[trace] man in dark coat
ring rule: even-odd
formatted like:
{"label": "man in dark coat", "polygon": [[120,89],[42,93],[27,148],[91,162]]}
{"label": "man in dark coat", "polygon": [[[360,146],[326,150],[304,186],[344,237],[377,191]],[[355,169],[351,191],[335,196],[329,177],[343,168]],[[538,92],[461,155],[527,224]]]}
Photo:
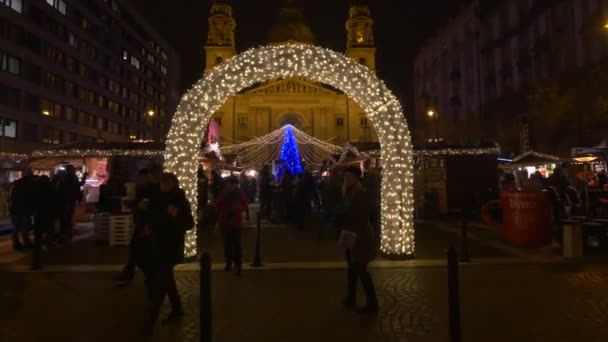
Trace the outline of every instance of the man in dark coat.
{"label": "man in dark coat", "polygon": [[65,173],[59,177],[57,185],[57,193],[60,206],[59,211],[59,217],[61,232],[61,241],[70,242],[72,238],[74,226],[73,217],[77,203],[79,203],[82,199],[82,195],[80,185],[80,181],[76,175],[75,167],[71,165],[65,165]]}
{"label": "man in dark coat", "polygon": [[[33,204],[32,192],[35,178],[29,169],[24,172],[23,177],[15,181],[10,196],[10,211],[13,224],[12,238],[13,242],[13,249],[18,250],[22,250],[24,246],[27,248],[34,248],[29,237],[29,232],[32,226]],[[21,235],[22,242],[18,239]]]}
{"label": "man in dark coat", "polygon": [[154,223],[154,212],[160,204],[160,198],[161,194],[160,187],[160,178],[162,171],[162,167],[157,164],[153,164],[146,170],[148,178],[146,183],[136,189],[133,212],[134,228],[134,232],[132,240],[129,246],[129,255],[127,263],[120,275],[114,280],[128,282],[132,280],[135,274],[136,262],[136,255],[140,237],[146,226]]}
{"label": "man in dark coat", "polygon": [[33,195],[34,193],[34,235],[35,239],[34,246],[34,251],[32,261],[32,269],[40,269],[42,265],[42,260],[41,253],[43,241],[49,242],[51,237],[50,237],[56,217],[57,212],[56,207],[57,201],[55,188],[53,186],[49,177],[44,175],[40,177],[35,181]]}
{"label": "man in dark coat", "polygon": [[165,295],[169,298],[173,310],[163,323],[169,323],[179,318],[184,314],[173,271],[174,266],[183,261],[185,240],[185,233],[194,227],[194,222],[190,205],[183,190],[179,188],[177,177],[173,174],[166,173],[161,175],[160,182],[161,194],[158,200],[158,206],[151,213],[154,218],[153,223],[146,227],[147,231],[145,235],[149,243],[149,249],[143,257],[138,259],[138,263],[143,270],[148,288],[148,297],[150,301],[150,311],[146,321],[143,333],[148,336],[153,334],[155,324],[160,312]]}
{"label": "man in dark coat", "polygon": [[259,175],[259,188],[260,210],[261,216],[270,219],[272,211],[271,205],[272,199],[272,189],[271,185],[272,181],[272,175],[268,166],[269,165],[264,165]]}

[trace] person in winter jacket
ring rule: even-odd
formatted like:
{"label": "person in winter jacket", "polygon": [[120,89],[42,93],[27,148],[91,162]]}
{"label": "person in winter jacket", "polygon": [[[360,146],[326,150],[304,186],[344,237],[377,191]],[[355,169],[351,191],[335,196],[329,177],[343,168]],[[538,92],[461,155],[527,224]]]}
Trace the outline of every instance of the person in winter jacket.
{"label": "person in winter jacket", "polygon": [[216,204],[219,226],[222,232],[224,240],[224,249],[226,265],[224,270],[229,271],[234,267],[238,276],[240,275],[242,266],[242,255],[241,238],[243,226],[243,214],[247,214],[247,219],[249,220],[248,204],[247,197],[239,187],[239,182],[237,178],[230,177],[227,181],[226,185],[218,197]]}
{"label": "person in winter jacket", "polygon": [[162,323],[170,323],[183,316],[183,308],[177,287],[173,270],[175,266],[183,261],[184,255],[185,235],[187,231],[193,229],[194,221],[190,205],[183,190],[179,188],[178,178],[172,173],[163,173],[160,178],[160,185],[161,193],[156,203],[150,203],[155,210],[150,213],[155,217],[140,233],[148,241],[147,248],[143,258],[140,258],[139,266],[143,269],[148,289],[148,297],[150,301],[150,309],[143,331],[144,335],[149,336],[153,334],[155,324],[158,318],[165,296],[170,300],[172,311]]}
{"label": "person in winter jacket", "polygon": [[360,279],[366,296],[367,305],[359,310],[363,313],[375,314],[378,310],[378,303],[373,282],[368,270],[368,265],[376,256],[378,248],[378,242],[371,225],[367,195],[360,182],[361,170],[354,166],[346,169],[344,175],[343,200],[343,212],[340,224],[343,234],[349,234],[353,238],[346,248],[346,259],[348,268],[347,275],[347,295],[342,304],[348,308],[355,307],[357,283]]}

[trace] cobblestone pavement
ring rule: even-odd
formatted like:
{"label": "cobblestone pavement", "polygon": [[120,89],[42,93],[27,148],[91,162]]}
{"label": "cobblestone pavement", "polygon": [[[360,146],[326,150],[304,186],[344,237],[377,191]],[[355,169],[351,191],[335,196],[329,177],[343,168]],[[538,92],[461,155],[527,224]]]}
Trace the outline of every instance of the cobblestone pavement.
{"label": "cobblestone pavement", "polygon": [[[344,270],[298,270],[248,271],[240,278],[224,272],[213,272],[214,341],[363,341],[389,341],[438,342],[448,341],[446,271],[442,268],[408,268],[404,269],[376,269],[372,271],[378,287],[381,309],[378,317],[367,317],[342,309],[339,304],[344,284]],[[606,341],[608,331],[608,266],[564,264],[518,265],[482,265],[461,267],[462,303],[464,342],[576,341]],[[140,341],[135,332],[142,322],[144,303],[143,281],[140,276],[131,286],[116,289],[110,279],[113,273],[0,273],[0,342],[39,341]],[[180,272],[178,280],[187,315],[182,322],[170,327],[158,327],[154,341],[198,341],[198,275],[193,272]]]}
{"label": "cobblestone pavement", "polygon": [[[312,223],[301,229],[285,226],[265,226],[262,230],[262,257],[265,262],[311,262],[342,261],[343,253],[337,244],[337,233],[325,226]],[[62,248],[56,248],[43,254],[44,263],[48,265],[120,265],[127,261],[127,247],[121,246],[110,247],[105,243],[89,238]],[[416,232],[416,259],[445,259],[445,251],[450,244],[459,244],[459,236],[430,225],[418,224]],[[208,227],[201,230],[199,244],[202,250],[208,251],[216,262],[223,262],[223,248],[221,236],[217,229]],[[30,263],[29,253],[17,253],[12,250],[10,237],[4,235],[0,240],[0,264]],[[469,246],[471,257],[476,258],[498,258],[510,256],[509,252],[486,246],[478,241],[470,240]],[[244,230],[243,241],[243,254],[245,260],[252,260],[254,256],[256,233],[255,228],[248,228]]]}

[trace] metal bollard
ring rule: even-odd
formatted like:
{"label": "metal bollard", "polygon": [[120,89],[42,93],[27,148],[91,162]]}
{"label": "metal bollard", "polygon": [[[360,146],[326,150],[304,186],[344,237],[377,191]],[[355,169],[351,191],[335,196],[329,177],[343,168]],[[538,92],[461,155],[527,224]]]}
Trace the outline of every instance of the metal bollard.
{"label": "metal bollard", "polygon": [[212,342],[212,310],[211,265],[211,256],[206,252],[200,257],[200,326],[200,342]]}
{"label": "metal bollard", "polygon": [[256,247],[255,251],[254,262],[250,265],[253,267],[263,267],[263,265],[261,259],[261,216],[259,212],[257,213],[256,230]]}
{"label": "metal bollard", "polygon": [[450,342],[461,342],[460,297],[459,283],[458,254],[454,247],[451,245],[447,252],[448,264],[448,290],[449,312],[450,334]]}

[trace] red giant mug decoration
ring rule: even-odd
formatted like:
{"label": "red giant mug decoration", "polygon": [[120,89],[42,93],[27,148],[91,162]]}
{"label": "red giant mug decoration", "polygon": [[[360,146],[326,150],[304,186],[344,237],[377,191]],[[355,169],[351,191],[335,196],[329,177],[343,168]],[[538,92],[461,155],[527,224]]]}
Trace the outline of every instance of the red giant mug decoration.
{"label": "red giant mug decoration", "polygon": [[[552,242],[552,233],[553,221],[551,204],[548,194],[544,192],[505,191],[499,200],[490,201],[483,206],[481,211],[483,220],[489,225],[502,231],[503,236],[506,241],[519,245],[542,245]],[[502,209],[502,222],[496,222],[490,218],[488,211],[492,205],[499,205]]]}

